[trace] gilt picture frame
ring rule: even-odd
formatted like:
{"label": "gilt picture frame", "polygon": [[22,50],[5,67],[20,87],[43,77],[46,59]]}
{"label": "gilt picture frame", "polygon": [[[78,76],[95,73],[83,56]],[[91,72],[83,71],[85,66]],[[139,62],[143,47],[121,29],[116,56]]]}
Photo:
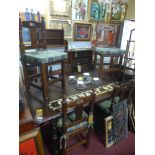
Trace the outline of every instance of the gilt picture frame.
{"label": "gilt picture frame", "polygon": [[90,41],[91,35],[91,24],[76,23],[74,23],[74,40],[77,41]]}
{"label": "gilt picture frame", "polygon": [[108,148],[112,146],[113,144],[114,146],[114,142],[113,127],[113,116],[109,116],[105,118],[105,147]]}

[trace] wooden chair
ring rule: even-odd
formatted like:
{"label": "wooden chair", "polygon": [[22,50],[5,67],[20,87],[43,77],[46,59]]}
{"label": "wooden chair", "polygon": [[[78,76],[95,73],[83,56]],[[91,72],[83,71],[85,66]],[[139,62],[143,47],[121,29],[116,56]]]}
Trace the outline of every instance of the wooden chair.
{"label": "wooden chair", "polygon": [[[114,122],[116,113],[117,110],[115,110],[117,107],[113,105],[121,104],[119,105],[124,104],[125,101],[126,107],[128,106],[130,96],[130,92],[132,88],[132,84],[133,84],[131,81],[127,83],[116,83],[116,84],[110,98],[107,99],[103,101],[98,103],[95,108],[95,115],[96,127],[98,131],[102,136],[99,137],[105,137],[100,140],[104,141],[105,146],[108,147],[115,143],[114,142],[114,141],[116,142],[113,134],[114,130],[114,128],[117,128]],[[111,117],[111,119],[110,121],[112,122],[110,126],[111,126],[109,130],[108,127],[106,120],[109,120],[107,119]],[[107,135],[109,133],[112,135]],[[126,114],[122,112],[124,115]],[[121,106],[123,107],[125,105]],[[123,108],[122,109],[123,111]],[[121,111],[120,112],[121,114]],[[109,138],[111,139],[108,139]]]}
{"label": "wooden chair", "polygon": [[[95,101],[95,93],[93,89],[92,93],[89,94],[89,96],[81,97],[78,99],[72,102],[68,103],[68,98],[67,100],[65,96],[63,99],[62,112],[62,118],[58,120],[58,121],[57,125],[61,134],[60,139],[60,148],[61,152],[63,155],[67,155],[67,152],[81,145],[86,144],[84,145],[87,149],[89,145],[89,142],[93,126],[93,105]],[[75,143],[68,146],[68,141],[75,136],[78,138],[78,142]],[[84,105],[87,104],[88,106],[88,115],[84,110]],[[67,113],[72,109],[75,111],[70,114]]]}
{"label": "wooden chair", "polygon": [[[62,85],[63,89],[65,86],[65,69],[64,65],[66,60],[67,60],[67,53],[63,52],[66,50],[58,49],[45,49],[46,47],[46,43],[44,35],[45,31],[45,26],[43,21],[40,23],[33,21],[22,21],[22,23],[20,19],[20,37],[20,47],[21,59],[23,67],[25,80],[25,85],[28,92],[30,88],[30,86],[34,87],[43,91],[43,97],[45,101],[48,101],[49,96],[48,95],[48,87],[49,85],[59,81],[63,84]],[[57,77],[53,77],[50,75],[51,80],[49,78],[48,67],[52,65],[58,63],[62,64],[61,65],[61,76]],[[23,26],[29,29],[30,35],[31,45],[25,46],[23,41],[22,30]],[[31,67],[37,67],[41,70],[40,71],[32,72],[32,74],[30,74],[29,69]],[[33,78],[38,76],[42,76],[40,81],[36,83],[32,82]],[[31,52],[26,50],[31,49]],[[41,87],[40,85],[41,82]]]}
{"label": "wooden chair", "polygon": [[[20,50],[20,54],[23,54],[29,50],[36,49],[46,49],[46,42],[44,38],[45,29],[44,24],[41,20],[41,23],[34,21],[21,21],[20,16],[19,18],[19,32]],[[40,76],[38,69],[36,65],[28,64],[27,63],[28,75],[29,78],[26,82],[34,80],[37,81],[37,77]],[[43,38],[41,41],[39,38],[39,34],[41,33],[43,37]],[[24,36],[25,37],[24,35],[26,35],[27,39],[25,42]],[[25,30],[25,34],[24,33],[24,29]]]}
{"label": "wooden chair", "polygon": [[114,105],[116,103],[123,101],[125,99],[130,98],[130,91],[132,87],[132,82],[130,81],[126,83],[117,82],[111,95],[111,97],[97,104],[97,107],[103,112],[107,113],[107,115],[113,114],[112,113],[112,105]]}

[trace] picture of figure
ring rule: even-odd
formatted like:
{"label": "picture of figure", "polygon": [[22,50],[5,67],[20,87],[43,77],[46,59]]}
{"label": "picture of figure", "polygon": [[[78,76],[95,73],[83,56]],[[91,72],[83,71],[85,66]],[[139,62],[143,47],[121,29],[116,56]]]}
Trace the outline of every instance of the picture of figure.
{"label": "picture of figure", "polygon": [[92,0],[91,5],[90,19],[99,20],[103,20],[105,17],[106,5],[105,0],[98,0],[96,3],[96,0]]}
{"label": "picture of figure", "polygon": [[72,12],[72,16],[73,20],[86,20],[87,6],[87,1],[85,0],[73,0],[73,2],[72,9],[73,7]]}

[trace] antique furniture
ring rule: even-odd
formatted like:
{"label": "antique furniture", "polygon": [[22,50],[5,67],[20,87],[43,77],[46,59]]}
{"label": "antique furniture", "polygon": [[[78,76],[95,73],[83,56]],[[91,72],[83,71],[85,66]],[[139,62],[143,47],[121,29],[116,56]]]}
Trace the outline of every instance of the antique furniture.
{"label": "antique furniture", "polygon": [[[92,93],[92,89],[95,89],[95,93],[96,97],[95,102],[97,102],[103,100],[108,97],[110,97],[113,90],[113,88],[115,85],[114,83],[110,83],[104,84],[106,83],[102,83],[99,85],[88,85],[87,89],[85,90],[78,90],[74,88],[73,88],[72,84],[70,85],[71,84],[66,84],[66,88],[63,92],[58,90],[60,89],[52,87],[52,91],[50,88],[50,90],[52,93],[49,94],[52,95],[52,101],[50,97],[50,100],[48,104],[48,110],[44,112],[46,112],[46,114],[43,120],[38,122],[35,122],[38,126],[43,127],[50,125],[49,126],[51,127],[45,135],[46,139],[51,139],[52,143],[52,146],[50,142],[50,146],[48,146],[52,149],[52,153],[55,155],[58,154],[58,144],[59,144],[56,127],[57,125],[57,119],[61,117],[61,115],[62,115],[60,111],[62,111],[62,97],[64,94],[65,93],[67,97],[67,100],[72,100],[72,102],[76,101],[76,100],[81,98],[81,96],[85,97],[89,97],[87,95],[91,94]],[[35,114],[36,110],[37,109],[38,109],[37,105],[38,105],[36,100],[33,100],[33,102],[31,102],[31,109],[33,114]],[[74,107],[72,108],[70,108],[69,113],[74,112]],[[87,104],[83,105],[87,107]],[[56,93],[59,92],[61,93]],[[67,83],[67,81],[65,82]]]}
{"label": "antique furniture", "polygon": [[[118,48],[114,47],[106,47],[108,48],[102,47],[96,47],[95,50],[95,65],[99,65],[98,71],[99,75],[100,78],[104,78],[104,74],[110,72],[122,72],[122,60],[125,53],[125,50],[122,50]],[[110,57],[110,64],[109,62],[105,63],[104,60],[105,62],[105,57]],[[97,56],[99,56],[100,57],[99,62],[99,64],[97,64]]]}
{"label": "antique furniture", "polygon": [[57,46],[61,46],[64,45],[64,30],[62,29],[45,29],[45,33],[43,37],[43,33],[40,33],[40,40],[44,41],[43,40],[45,39],[47,47],[55,46],[59,47]]}
{"label": "antique furniture", "polygon": [[[21,55],[21,59],[23,64],[25,79],[29,79],[28,78],[27,69],[27,63],[31,64],[35,64],[38,65],[41,69],[41,75],[42,85],[41,87],[36,85],[33,83],[26,83],[27,89],[31,86],[30,85],[36,88],[44,90],[43,91],[43,96],[44,100],[48,100],[48,86],[49,84],[53,84],[54,82],[61,81],[62,83],[62,87],[65,87],[64,68],[64,62],[67,58],[67,54],[64,52],[63,51],[65,50],[57,49],[51,49],[49,50],[40,50],[42,51],[37,50],[36,52],[29,52]],[[55,63],[61,63],[62,74],[61,77],[59,77],[53,80],[49,80],[48,77],[47,67]],[[25,80],[27,81],[29,80]]]}
{"label": "antique furniture", "polygon": [[[58,119],[58,121],[57,125],[61,134],[60,139],[60,149],[62,149],[62,153],[63,155],[67,155],[67,152],[81,145],[85,144],[85,147],[88,148],[89,144],[90,136],[92,131],[93,125],[93,105],[95,101],[95,94],[94,89],[91,93],[87,93],[87,96],[80,96],[73,101],[72,100],[72,99],[67,98],[64,96],[62,104],[62,118]],[[74,143],[75,144],[68,145],[68,141],[75,136],[79,138],[78,142]],[[87,103],[89,107],[89,110],[88,115],[84,110],[84,104],[85,104]],[[73,113],[67,115],[71,108],[74,108],[74,112],[71,112]]]}
{"label": "antique furniture", "polygon": [[41,131],[40,133],[40,128],[37,128],[35,129],[24,133],[19,136],[19,153],[20,155],[25,154],[41,155],[45,155],[44,146],[42,140]]}
{"label": "antique furniture", "polygon": [[[35,39],[38,39],[38,36],[34,34],[36,34],[38,30],[35,28],[39,26],[40,29],[40,23],[39,23],[32,21],[24,21],[20,23],[23,26],[31,30],[35,32],[34,33],[31,38],[31,46],[29,46],[25,47],[29,49],[29,50],[25,52],[22,37],[22,29],[20,29],[20,43],[21,59],[23,67],[24,75],[25,79],[25,83],[27,91],[29,91],[30,87],[31,86],[32,86],[41,90],[43,90],[43,97],[46,102],[43,104],[44,111],[46,109],[46,105],[45,105],[48,100],[48,85],[54,83],[61,80],[63,88],[64,86],[65,81],[64,74],[65,74],[64,69],[64,61],[66,61],[67,57],[67,55],[64,48],[43,49],[42,50],[41,46],[42,45],[44,45],[43,48],[45,46],[44,42],[45,42],[45,40],[39,41]],[[48,66],[52,66],[50,65],[55,64],[60,62],[61,66],[61,76],[52,78],[51,77],[51,81],[48,76]],[[29,73],[29,66],[37,66],[40,71],[37,75],[32,75],[35,76],[41,75],[41,81],[42,85],[40,87],[40,83],[35,83],[31,80],[32,76],[30,78]],[[43,32],[42,31],[44,37],[44,30]]]}
{"label": "antique furniture", "polygon": [[[20,45],[19,43],[20,50],[20,54],[24,54],[26,52],[30,49],[37,49],[41,48],[44,49],[46,48],[46,44],[44,38],[44,25],[41,23],[34,21],[21,21],[21,19],[19,16],[19,37]],[[38,73],[38,69],[36,65],[33,65],[27,64],[28,72],[28,80],[32,80],[31,81],[38,79],[36,78],[40,76],[40,74]],[[43,36],[43,41],[39,40],[39,32],[42,32]],[[28,82],[27,80],[26,83]]]}
{"label": "antique furniture", "polygon": [[69,73],[70,74],[74,72],[77,72],[77,65],[80,65],[82,69],[82,70],[86,68],[87,67],[91,67],[93,64],[93,50],[91,46],[91,42],[89,41],[75,41],[71,42],[72,41],[68,42],[68,63],[69,69],[68,67]]}
{"label": "antique furniture", "polygon": [[[118,83],[118,84],[114,86],[113,92],[111,95],[111,97],[96,104],[95,110],[97,126],[102,130],[102,133],[104,130],[104,135],[105,137],[104,142],[106,147],[110,147],[111,146],[122,138],[127,136],[127,132],[128,128],[127,126],[128,122],[127,109],[127,104],[130,97],[129,93],[132,87],[132,82],[128,82],[130,83]],[[117,135],[120,134],[117,128],[118,128],[123,131],[122,135]],[[109,126],[108,123],[106,123],[110,120]],[[123,123],[123,124],[120,123],[124,122]],[[111,135],[106,135],[109,134]]]}

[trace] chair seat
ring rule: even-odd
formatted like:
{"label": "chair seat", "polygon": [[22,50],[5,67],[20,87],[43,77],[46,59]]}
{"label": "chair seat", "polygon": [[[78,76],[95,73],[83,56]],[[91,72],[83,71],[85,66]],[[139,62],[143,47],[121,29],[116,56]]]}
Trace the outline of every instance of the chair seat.
{"label": "chair seat", "polygon": [[[111,107],[112,101],[109,99],[101,102],[97,105],[101,110],[105,111]],[[120,99],[120,97],[118,96],[115,97],[115,102],[118,103]]]}
{"label": "chair seat", "polygon": [[[67,133],[69,133],[82,127],[86,127],[88,124],[88,122],[86,121],[84,121],[80,123],[75,125],[76,126],[72,126],[68,128],[67,129]],[[74,112],[70,114],[69,114],[67,118],[67,124],[71,123],[71,122],[75,121],[76,117],[75,113]],[[57,127],[60,128],[62,127],[62,118],[61,118],[59,119],[58,119],[57,123]],[[85,113],[83,110],[82,115],[83,120],[84,118],[88,118],[88,114],[87,116],[86,111]]]}

